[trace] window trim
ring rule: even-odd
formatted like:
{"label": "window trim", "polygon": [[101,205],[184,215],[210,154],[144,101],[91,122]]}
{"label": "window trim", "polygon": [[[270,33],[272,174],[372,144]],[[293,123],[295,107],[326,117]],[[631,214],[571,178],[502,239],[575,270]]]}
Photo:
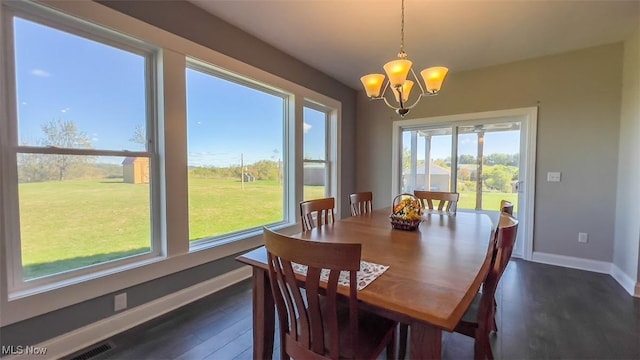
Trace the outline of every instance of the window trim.
{"label": "window trim", "polygon": [[[156,136],[156,91],[157,66],[159,50],[153,46],[125,35],[41,6],[11,1],[9,8],[4,11],[2,25],[5,33],[3,50],[7,58],[4,70],[7,85],[6,94],[8,116],[4,119],[7,130],[4,141],[9,145],[3,152],[7,165],[3,181],[8,187],[7,194],[13,201],[6,202],[3,207],[8,216],[5,223],[9,232],[6,236],[8,291],[10,299],[18,298],[49,288],[100,277],[109,272],[151,261],[163,255],[161,239],[160,212],[154,204],[159,202],[158,175]],[[25,280],[23,272],[19,204],[19,183],[13,180],[18,178],[17,158],[19,154],[144,157],[149,158],[150,174],[150,225],[149,252],[125,257]],[[145,122],[147,146],[147,151],[107,150],[103,149],[65,148],[46,146],[20,145],[18,135],[19,122],[17,107],[17,77],[16,73],[14,19],[17,18],[44,26],[143,57],[145,77],[145,101],[146,115]]]}
{"label": "window trim", "polygon": [[303,107],[311,109],[320,112],[324,114],[325,128],[325,140],[324,138],[325,149],[324,160],[320,160],[304,159],[304,152],[303,155],[303,169],[305,163],[316,164],[325,164],[325,197],[331,197],[338,198],[335,194],[334,187],[333,185],[335,184],[333,174],[335,166],[334,166],[337,162],[333,160],[333,154],[335,151],[331,145],[332,144],[331,139],[333,134],[331,116],[332,109],[308,100],[305,100]]}

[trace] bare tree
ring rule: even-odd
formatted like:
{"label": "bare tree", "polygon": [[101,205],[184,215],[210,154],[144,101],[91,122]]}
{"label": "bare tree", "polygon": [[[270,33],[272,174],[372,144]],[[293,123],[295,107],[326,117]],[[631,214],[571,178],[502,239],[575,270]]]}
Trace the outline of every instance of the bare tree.
{"label": "bare tree", "polygon": [[[63,148],[92,148],[91,143],[86,133],[79,131],[74,121],[60,119],[53,120],[48,123],[40,126],[46,137],[43,139],[44,145],[49,146]],[[92,161],[94,157],[84,156],[64,155],[60,154],[58,155],[52,155],[50,164],[56,171],[58,181],[63,181],[70,166],[77,164],[83,164]]]}
{"label": "bare tree", "polygon": [[144,147],[142,148],[146,147],[146,134],[145,130],[142,125],[138,124],[135,128],[132,136],[129,140],[130,142],[141,145]]}

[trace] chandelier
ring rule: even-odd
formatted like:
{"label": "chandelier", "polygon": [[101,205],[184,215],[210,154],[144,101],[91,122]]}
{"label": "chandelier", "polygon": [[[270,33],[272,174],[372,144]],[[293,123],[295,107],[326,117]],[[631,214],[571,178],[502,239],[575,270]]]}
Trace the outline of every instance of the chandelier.
{"label": "chandelier", "polygon": [[[398,54],[398,59],[386,63],[383,67],[389,80],[385,84],[385,75],[381,74],[370,74],[361,77],[361,81],[369,98],[373,100],[384,100],[387,106],[395,110],[402,118],[418,103],[423,96],[432,96],[437,95],[448,72],[448,68],[439,66],[425,69],[420,72],[424,85],[419,80],[412,68],[412,62],[407,59],[407,55],[404,49],[404,0],[402,0],[401,13],[400,51]],[[420,94],[413,104],[407,105],[410,93],[415,83],[417,83],[420,89]],[[397,106],[391,103],[385,95],[389,87],[393,93]],[[409,80],[408,75],[412,75],[415,81]]]}

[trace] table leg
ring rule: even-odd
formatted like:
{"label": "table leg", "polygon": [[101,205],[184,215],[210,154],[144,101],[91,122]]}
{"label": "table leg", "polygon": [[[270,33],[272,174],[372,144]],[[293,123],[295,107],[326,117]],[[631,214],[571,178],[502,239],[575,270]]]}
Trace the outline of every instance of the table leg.
{"label": "table leg", "polygon": [[254,359],[271,359],[273,354],[274,340],[275,314],[275,309],[270,286],[268,274],[265,270],[253,266],[253,355]]}
{"label": "table leg", "polygon": [[410,359],[441,359],[442,337],[442,330],[439,328],[429,324],[420,322],[412,322],[410,326]]}

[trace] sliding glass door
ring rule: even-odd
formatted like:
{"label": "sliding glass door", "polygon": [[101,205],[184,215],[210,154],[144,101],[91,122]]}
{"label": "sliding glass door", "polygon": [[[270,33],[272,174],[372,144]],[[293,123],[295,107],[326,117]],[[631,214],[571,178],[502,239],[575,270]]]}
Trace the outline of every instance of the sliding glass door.
{"label": "sliding glass door", "polygon": [[[483,212],[497,220],[501,200],[508,200],[514,204],[514,212],[520,221],[519,239],[514,250],[515,255],[527,258],[532,250],[530,243],[529,224],[533,219],[533,180],[535,145],[535,110],[521,109],[522,114],[505,116],[489,116],[485,113],[460,115],[460,120],[455,116],[432,119],[399,120],[393,125],[397,141],[394,170],[394,192],[411,193],[416,190],[444,191],[461,193],[457,211]],[[527,206],[531,206],[526,212],[522,212]],[[529,236],[528,242],[524,240],[524,236]]]}
{"label": "sliding glass door", "polygon": [[499,209],[500,200],[507,200],[514,203],[514,210],[517,211],[518,205],[518,195],[520,167],[520,122],[507,122],[503,123],[481,124],[462,126],[457,127],[458,138],[457,145],[457,164],[456,190],[460,193],[459,209],[485,210],[494,211]]}

